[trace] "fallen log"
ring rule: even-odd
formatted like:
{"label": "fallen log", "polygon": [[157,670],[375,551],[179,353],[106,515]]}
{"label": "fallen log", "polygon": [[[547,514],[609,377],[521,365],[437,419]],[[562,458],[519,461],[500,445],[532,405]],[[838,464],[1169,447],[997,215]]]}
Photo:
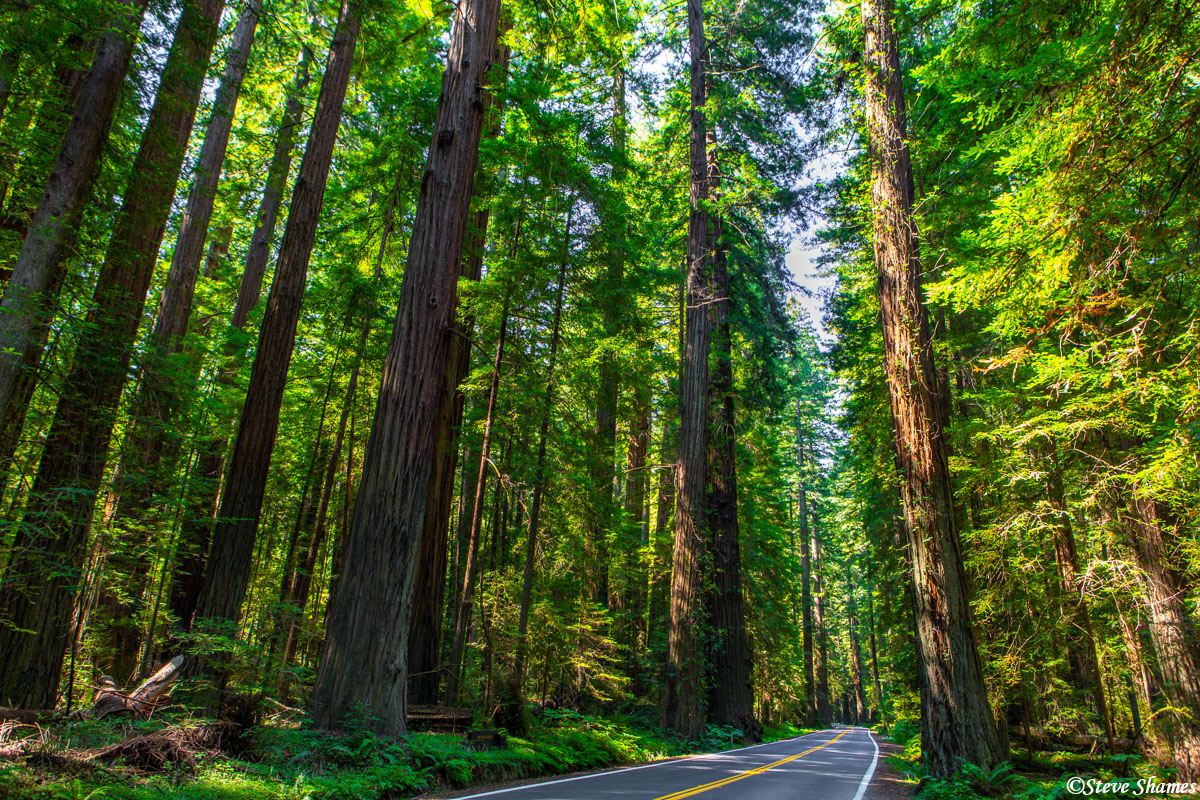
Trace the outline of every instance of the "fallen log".
{"label": "fallen log", "polygon": [[121,693],[110,676],[101,676],[93,705],[93,714],[97,720],[111,714],[131,713],[147,717],[157,706],[160,699],[182,673],[185,657],[181,655],[175,657],[128,695]]}
{"label": "fallen log", "polygon": [[[1023,728],[1009,727],[1009,734],[1014,746],[1028,742],[1037,750],[1046,751],[1096,752],[1107,750],[1107,742],[1105,737],[1088,734],[1064,732],[1053,732],[1042,729],[1030,729],[1028,740]],[[1135,746],[1135,741],[1127,738],[1114,738],[1113,745],[1118,752],[1132,752]]]}
{"label": "fallen log", "polygon": [[472,719],[472,712],[468,709],[456,708],[437,705],[414,705],[407,708],[406,720],[410,728],[435,732],[446,732],[455,733],[470,726]]}

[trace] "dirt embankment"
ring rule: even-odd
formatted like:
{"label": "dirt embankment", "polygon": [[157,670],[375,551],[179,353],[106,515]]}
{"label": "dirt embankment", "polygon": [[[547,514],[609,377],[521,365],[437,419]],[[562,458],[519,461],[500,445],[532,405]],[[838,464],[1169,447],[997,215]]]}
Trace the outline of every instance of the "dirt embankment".
{"label": "dirt embankment", "polygon": [[863,800],[909,800],[916,795],[916,785],[905,781],[903,775],[895,770],[886,759],[887,756],[900,754],[903,750],[900,746],[881,737],[875,736],[880,752],[876,770]]}

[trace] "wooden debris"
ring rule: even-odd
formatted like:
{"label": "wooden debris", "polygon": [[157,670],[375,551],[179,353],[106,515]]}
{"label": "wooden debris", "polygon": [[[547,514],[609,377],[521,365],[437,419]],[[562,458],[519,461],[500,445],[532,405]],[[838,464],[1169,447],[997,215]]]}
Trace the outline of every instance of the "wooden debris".
{"label": "wooden debris", "polygon": [[96,692],[93,708],[93,713],[97,720],[110,714],[131,713],[141,716],[149,716],[158,705],[160,699],[182,673],[185,657],[181,655],[175,657],[128,695],[121,693],[110,676],[102,676]]}
{"label": "wooden debris", "polygon": [[407,710],[406,720],[410,729],[438,732],[456,733],[469,727],[472,719],[471,710],[438,705],[410,705]]}

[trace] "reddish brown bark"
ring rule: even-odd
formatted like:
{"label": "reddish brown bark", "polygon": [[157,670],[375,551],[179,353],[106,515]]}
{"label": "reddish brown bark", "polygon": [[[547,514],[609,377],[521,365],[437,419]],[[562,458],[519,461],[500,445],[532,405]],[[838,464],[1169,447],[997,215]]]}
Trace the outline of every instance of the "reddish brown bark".
{"label": "reddish brown bark", "polygon": [[416,556],[425,522],[429,485],[436,454],[436,414],[444,380],[448,344],[485,108],[481,96],[498,37],[500,0],[467,0],[458,8],[415,216],[398,309],[343,560],[343,579],[330,602],[324,651],[309,709],[317,725],[326,728],[345,726],[356,707],[370,713],[375,729],[389,733],[405,732],[407,649]]}
{"label": "reddish brown bark", "polygon": [[65,381],[27,507],[21,535],[30,537],[9,569],[10,585],[0,592],[0,608],[7,609],[14,626],[0,629],[0,651],[6,654],[0,668],[0,696],[11,697],[19,704],[53,704],[60,671],[75,580],[84,558],[86,540],[116,418],[117,405],[130,366],[132,350],[213,45],[223,0],[197,0],[185,4],[163,71],[163,77],[142,138],[108,252],[96,283],[86,328],[80,337],[73,366]]}
{"label": "reddish brown bark", "polygon": [[869,136],[874,242],[889,393],[917,607],[919,668],[922,672],[922,755],[930,775],[940,779],[956,773],[968,762],[988,771],[1005,759],[988,702],[973,627],[955,512],[945,420],[948,416],[948,392],[935,364],[929,323],[921,287],[921,267],[913,211],[913,181],[907,141],[903,90],[891,0],[866,0],[862,6],[866,68],[865,109]]}
{"label": "reddish brown bark", "polygon": [[[436,444],[438,455],[431,478],[425,527],[420,542],[409,641],[410,676],[409,697],[413,704],[432,704],[438,701],[441,675],[441,634],[448,563],[450,524],[454,495],[454,476],[465,398],[459,388],[470,368],[473,319],[460,319],[456,308],[437,415]],[[495,175],[480,174],[473,189],[473,204],[479,203],[468,228],[460,277],[476,282],[481,278]],[[482,138],[491,140],[499,137],[503,105],[493,85],[485,95],[486,115]],[[500,86],[507,80],[509,47],[498,42],[495,67],[488,77]]]}
{"label": "reddish brown bark", "polygon": [[216,624],[238,620],[248,584],[257,529],[279,417],[313,247],[362,18],[361,0],[343,0],[327,63],[309,137],[293,194],[274,278],[268,298],[242,414],[224,482],[226,487],[222,497],[194,618]]}
{"label": "reddish brown bark", "polygon": [[1150,634],[1162,679],[1162,689],[1173,710],[1157,722],[1171,745],[1178,780],[1200,783],[1200,724],[1195,711],[1200,708],[1200,626],[1186,603],[1195,590],[1177,565],[1182,521],[1163,504],[1140,494],[1135,487],[1130,487],[1129,495],[1122,504],[1120,511],[1121,522],[1141,573]]}
{"label": "reddish brown bark", "polygon": [[[708,305],[712,328],[713,363],[709,393],[710,424],[707,465],[706,514],[712,537],[712,605],[710,622],[713,632],[711,647],[712,688],[709,694],[708,719],[719,724],[737,726],[749,738],[761,740],[762,728],[754,717],[750,654],[741,579],[740,536],[737,501],[736,428],[730,313],[731,296],[722,220],[714,212],[709,220],[712,233],[712,300]],[[716,201],[719,192],[720,172],[715,152],[715,140],[711,135],[708,170],[710,196]]]}
{"label": "reddish brown bark", "polygon": [[92,65],[83,81],[78,102],[32,219],[0,304],[0,456],[0,476],[5,472],[18,438],[35,381],[34,371],[39,363],[63,277],[63,261],[74,242],[80,220],[80,214],[89,193],[109,131],[118,98],[130,61],[139,26],[148,0],[124,0],[100,41]]}
{"label": "reddish brown bark", "polygon": [[664,683],[664,722],[687,739],[696,739],[703,729],[703,650],[700,635],[704,617],[703,589],[710,538],[705,517],[705,498],[708,443],[711,324],[707,306],[710,300],[710,248],[706,205],[708,193],[705,102],[706,98],[707,51],[702,0],[688,0],[687,13],[691,54],[690,157],[690,209],[688,222],[686,316],[680,415],[681,423],[676,483],[675,544],[672,578],[668,663]]}

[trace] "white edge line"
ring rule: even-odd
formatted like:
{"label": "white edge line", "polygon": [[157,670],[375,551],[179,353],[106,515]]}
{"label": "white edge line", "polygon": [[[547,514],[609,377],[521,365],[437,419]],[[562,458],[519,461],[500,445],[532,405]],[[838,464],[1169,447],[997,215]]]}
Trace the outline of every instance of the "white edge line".
{"label": "white edge line", "polygon": [[[808,736],[833,730],[834,729],[824,729],[795,737],[731,750],[685,756],[662,760],[637,766],[618,768],[610,770],[567,778],[532,783],[460,797],[455,800],[471,800],[518,791],[529,788],[547,786],[582,780],[614,774],[661,766],[683,761],[733,753],[781,744],[804,738]],[[860,795],[853,800],[861,800],[861,787]],[[872,773],[874,769],[874,762],[871,768]]]}
{"label": "white edge line", "polygon": [[874,736],[869,729],[865,729],[872,744],[874,749],[874,754],[870,765],[859,784],[857,791],[852,800],[862,800],[871,781],[877,765],[879,754],[879,749]]}

